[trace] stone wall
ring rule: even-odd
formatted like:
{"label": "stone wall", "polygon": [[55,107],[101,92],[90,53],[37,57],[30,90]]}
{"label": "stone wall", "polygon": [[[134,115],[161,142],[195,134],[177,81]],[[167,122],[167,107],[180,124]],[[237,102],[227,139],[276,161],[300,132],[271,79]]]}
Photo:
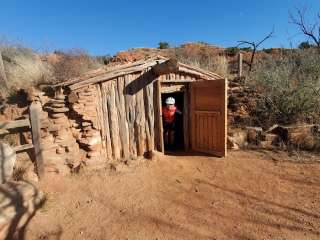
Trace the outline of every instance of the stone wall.
{"label": "stone wall", "polygon": [[78,142],[81,148],[86,151],[86,157],[84,163],[88,166],[93,166],[103,164],[104,160],[105,154],[103,150],[103,145],[101,137],[101,127],[100,125],[98,105],[99,99],[96,87],[95,85],[90,85],[86,87],[71,93],[68,97],[68,102],[70,106],[71,111],[69,115],[72,123],[72,131]]}
{"label": "stone wall", "polygon": [[[69,113],[70,109],[67,107],[66,96],[62,94],[57,95],[55,98],[44,97],[42,93],[34,92],[30,100],[35,101],[40,101],[43,107],[40,120],[41,130],[41,141],[43,152],[45,173],[53,173],[66,175],[79,166],[82,160],[80,149],[73,130],[73,122],[69,118]],[[27,137],[29,143],[33,142],[32,141],[30,133]]]}

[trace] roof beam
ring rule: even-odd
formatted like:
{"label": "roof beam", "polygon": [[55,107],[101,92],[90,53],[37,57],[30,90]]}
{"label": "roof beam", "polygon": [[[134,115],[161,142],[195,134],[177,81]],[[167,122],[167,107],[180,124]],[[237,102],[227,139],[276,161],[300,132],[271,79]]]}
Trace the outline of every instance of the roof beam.
{"label": "roof beam", "polygon": [[153,66],[152,69],[153,73],[157,75],[157,76],[170,73],[175,73],[179,71],[179,65],[177,60],[175,59],[170,59],[162,63],[159,63]]}

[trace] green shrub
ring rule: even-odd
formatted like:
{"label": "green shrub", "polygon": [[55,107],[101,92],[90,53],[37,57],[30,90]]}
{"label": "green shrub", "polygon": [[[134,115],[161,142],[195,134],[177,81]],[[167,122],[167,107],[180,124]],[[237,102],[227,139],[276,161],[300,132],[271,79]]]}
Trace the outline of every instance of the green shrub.
{"label": "green shrub", "polygon": [[243,47],[238,49],[240,49],[240,50],[248,52],[252,51],[252,48],[250,47]]}
{"label": "green shrub", "polygon": [[249,74],[247,84],[256,89],[260,93],[260,97],[258,101],[258,105],[253,115],[257,122],[263,125],[269,125],[275,123],[281,123],[286,124],[302,122],[316,123],[320,121],[320,54],[314,49],[302,50],[292,51],[276,58],[271,56],[261,64],[256,66],[255,70]]}
{"label": "green shrub", "polygon": [[303,42],[301,42],[298,46],[299,49],[308,49],[314,47],[314,46],[307,41]]}
{"label": "green shrub", "polygon": [[228,56],[235,56],[237,53],[238,55],[239,49],[240,48],[234,47],[230,47],[225,50],[225,51]]}
{"label": "green shrub", "polygon": [[170,48],[170,44],[167,42],[159,42],[158,46],[159,44],[158,48],[161,49],[165,49]]}
{"label": "green shrub", "polygon": [[263,50],[264,52],[269,54],[272,53],[273,49],[274,48],[269,48],[265,49],[265,47]]}

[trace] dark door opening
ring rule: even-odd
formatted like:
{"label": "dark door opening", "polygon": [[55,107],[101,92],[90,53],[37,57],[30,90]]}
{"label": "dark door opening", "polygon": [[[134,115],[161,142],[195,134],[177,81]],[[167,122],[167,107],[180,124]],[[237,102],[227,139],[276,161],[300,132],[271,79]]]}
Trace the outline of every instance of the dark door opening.
{"label": "dark door opening", "polygon": [[[164,147],[165,151],[181,151],[185,150],[184,147],[185,146],[184,141],[184,117],[188,117],[183,115],[184,111],[184,92],[174,92],[170,93],[161,93],[162,108],[166,107],[166,99],[170,97],[171,97],[175,99],[175,105],[177,109],[181,114],[176,113],[174,116],[175,121],[174,119],[173,129],[172,130],[169,126],[169,129],[174,131],[174,140],[172,145],[166,143]],[[167,134],[168,129],[167,129],[164,117],[164,112],[163,115],[163,134],[164,142],[166,142],[165,139],[165,134]]]}

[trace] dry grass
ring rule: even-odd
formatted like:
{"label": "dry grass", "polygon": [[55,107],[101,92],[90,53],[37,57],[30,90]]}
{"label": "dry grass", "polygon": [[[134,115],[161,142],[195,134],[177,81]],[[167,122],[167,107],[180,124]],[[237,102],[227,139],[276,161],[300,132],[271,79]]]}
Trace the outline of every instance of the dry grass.
{"label": "dry grass", "polygon": [[205,48],[196,48],[196,49],[180,47],[181,48],[175,48],[171,56],[177,58],[178,61],[188,64],[214,72],[224,77],[229,77],[230,75],[228,60],[227,60],[226,56],[222,55],[213,55],[206,51]]}
{"label": "dry grass", "polygon": [[7,78],[8,88],[12,91],[22,88],[26,88],[37,84],[42,81],[46,81],[50,76],[50,71],[47,65],[43,62],[41,60],[40,56],[36,52],[31,49],[22,46],[16,45],[2,45],[0,47],[5,70],[5,73]]}
{"label": "dry grass", "polygon": [[67,52],[63,52],[59,51],[54,53],[58,56],[60,60],[52,64],[52,67],[54,79],[55,82],[59,82],[64,81],[73,77],[76,77],[90,70],[95,69],[101,66],[101,64],[95,59],[89,55],[84,51],[75,49]]}

